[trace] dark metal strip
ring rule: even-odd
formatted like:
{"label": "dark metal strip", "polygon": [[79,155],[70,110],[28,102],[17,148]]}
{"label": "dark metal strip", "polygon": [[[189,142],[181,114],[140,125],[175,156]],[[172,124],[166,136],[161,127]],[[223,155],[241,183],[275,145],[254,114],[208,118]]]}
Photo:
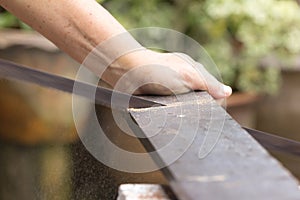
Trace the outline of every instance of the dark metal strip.
{"label": "dark metal strip", "polygon": [[275,135],[256,130],[250,129],[251,128],[242,127],[252,136],[268,150],[273,151],[271,150],[279,151],[285,153],[292,154],[298,156],[300,156],[300,142],[295,141],[290,139],[285,138]]}
{"label": "dark metal strip", "polygon": [[[18,64],[0,59],[0,78],[19,80],[37,84],[41,86],[49,87],[70,93],[76,92],[76,94],[90,99],[90,91],[96,91],[95,96],[95,103],[107,107],[112,107],[116,109],[127,109],[127,100],[130,98],[129,107],[140,108],[156,106],[162,106],[164,105],[152,101],[146,100],[140,97],[134,96],[128,94],[115,91],[105,88],[81,82],[76,81],[76,86],[79,90],[73,90],[73,88],[75,81],[64,77],[41,71],[27,67],[19,65]],[[117,102],[113,105],[111,105],[111,99],[113,92]]]}

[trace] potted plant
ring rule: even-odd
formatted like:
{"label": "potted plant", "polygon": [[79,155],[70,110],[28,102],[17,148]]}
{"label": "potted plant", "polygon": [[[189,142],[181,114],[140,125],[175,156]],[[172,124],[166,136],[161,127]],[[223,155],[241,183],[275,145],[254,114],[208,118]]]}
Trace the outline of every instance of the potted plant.
{"label": "potted plant", "polygon": [[[281,73],[280,73],[282,66],[290,66],[298,56],[300,52],[300,46],[297,41],[300,36],[300,16],[299,7],[295,1],[281,1],[271,0],[249,1],[239,1],[235,0],[227,1],[219,1],[207,1],[204,5],[206,15],[208,19],[206,24],[207,28],[210,32],[215,33],[216,37],[212,36],[206,46],[220,69],[224,82],[232,86],[234,90],[239,93],[233,96],[228,100],[229,112],[235,117],[244,125],[255,126],[255,113],[254,104],[251,106],[250,102],[257,101],[257,97],[265,94],[274,95],[277,93],[280,85]],[[216,51],[221,44],[226,50]],[[246,94],[241,96],[241,92]],[[248,110],[249,115],[246,114]]]}

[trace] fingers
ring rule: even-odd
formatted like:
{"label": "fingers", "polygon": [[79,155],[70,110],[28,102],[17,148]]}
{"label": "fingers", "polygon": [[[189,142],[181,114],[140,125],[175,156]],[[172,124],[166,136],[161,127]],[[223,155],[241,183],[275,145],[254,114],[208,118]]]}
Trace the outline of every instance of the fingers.
{"label": "fingers", "polygon": [[226,98],[227,97],[231,95],[232,91],[230,87],[225,85],[220,82],[205,69],[203,65],[195,61],[189,56],[183,53],[173,53],[169,55],[174,57],[173,63],[169,63],[169,66],[180,74],[185,84],[189,88],[193,90],[204,90],[208,92],[210,94],[216,99]]}
{"label": "fingers", "polygon": [[232,91],[231,87],[228,86],[221,83],[220,82],[218,86],[209,87],[211,88],[207,91],[216,99],[219,99],[229,97],[231,95]]}
{"label": "fingers", "polygon": [[178,73],[169,67],[156,64],[151,64],[149,65],[139,66],[132,69],[128,71],[118,80],[116,86],[115,84],[115,89],[122,92],[138,94],[165,95],[177,94],[189,92],[191,90],[184,83],[184,82],[178,74]]}
{"label": "fingers", "polygon": [[142,52],[138,57],[138,62],[131,67],[124,71],[117,73],[119,85],[119,90],[125,92],[139,94],[153,94],[164,95],[184,93],[193,90],[204,90],[211,94],[215,99],[219,99],[227,97],[231,95],[232,91],[230,87],[225,85],[220,82],[213,76],[199,63],[194,61],[192,58],[185,54],[181,53],[172,53]]}
{"label": "fingers", "polygon": [[219,99],[229,97],[232,93],[232,88],[220,82],[213,76],[199,63],[195,63],[195,68],[197,71],[199,75],[199,80],[196,82],[198,82],[197,89],[201,89],[208,90],[206,91],[216,99]]}

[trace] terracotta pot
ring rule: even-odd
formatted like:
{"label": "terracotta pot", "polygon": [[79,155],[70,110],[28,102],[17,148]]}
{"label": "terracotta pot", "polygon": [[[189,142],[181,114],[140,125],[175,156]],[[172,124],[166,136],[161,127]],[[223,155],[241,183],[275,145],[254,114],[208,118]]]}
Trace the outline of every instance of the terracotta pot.
{"label": "terracotta pot", "polygon": [[[0,136],[5,139],[24,144],[33,144],[57,142],[71,142],[76,140],[77,136],[72,117],[71,96],[72,95],[57,91],[22,82],[1,80],[0,85]],[[9,60],[38,69],[44,70],[53,73],[74,78],[79,64],[77,63],[68,56],[60,51],[51,43],[45,38],[34,32],[26,32],[7,30],[0,30],[0,58]]]}
{"label": "terracotta pot", "polygon": [[261,97],[257,94],[253,93],[242,93],[236,92],[238,93],[235,93],[227,99],[227,111],[237,122],[243,126],[245,126],[251,128],[255,128],[256,126],[257,103],[259,102],[260,98]]}

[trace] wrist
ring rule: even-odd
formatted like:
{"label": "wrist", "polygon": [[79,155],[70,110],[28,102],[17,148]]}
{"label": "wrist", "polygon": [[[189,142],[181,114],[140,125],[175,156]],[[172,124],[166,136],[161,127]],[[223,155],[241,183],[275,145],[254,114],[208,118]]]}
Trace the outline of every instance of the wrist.
{"label": "wrist", "polygon": [[106,82],[112,86],[114,86],[121,77],[126,73],[136,67],[144,65],[149,62],[146,61],[150,59],[152,53],[150,50],[144,49],[138,49],[125,54],[119,57],[111,64],[107,67],[101,78]]}

